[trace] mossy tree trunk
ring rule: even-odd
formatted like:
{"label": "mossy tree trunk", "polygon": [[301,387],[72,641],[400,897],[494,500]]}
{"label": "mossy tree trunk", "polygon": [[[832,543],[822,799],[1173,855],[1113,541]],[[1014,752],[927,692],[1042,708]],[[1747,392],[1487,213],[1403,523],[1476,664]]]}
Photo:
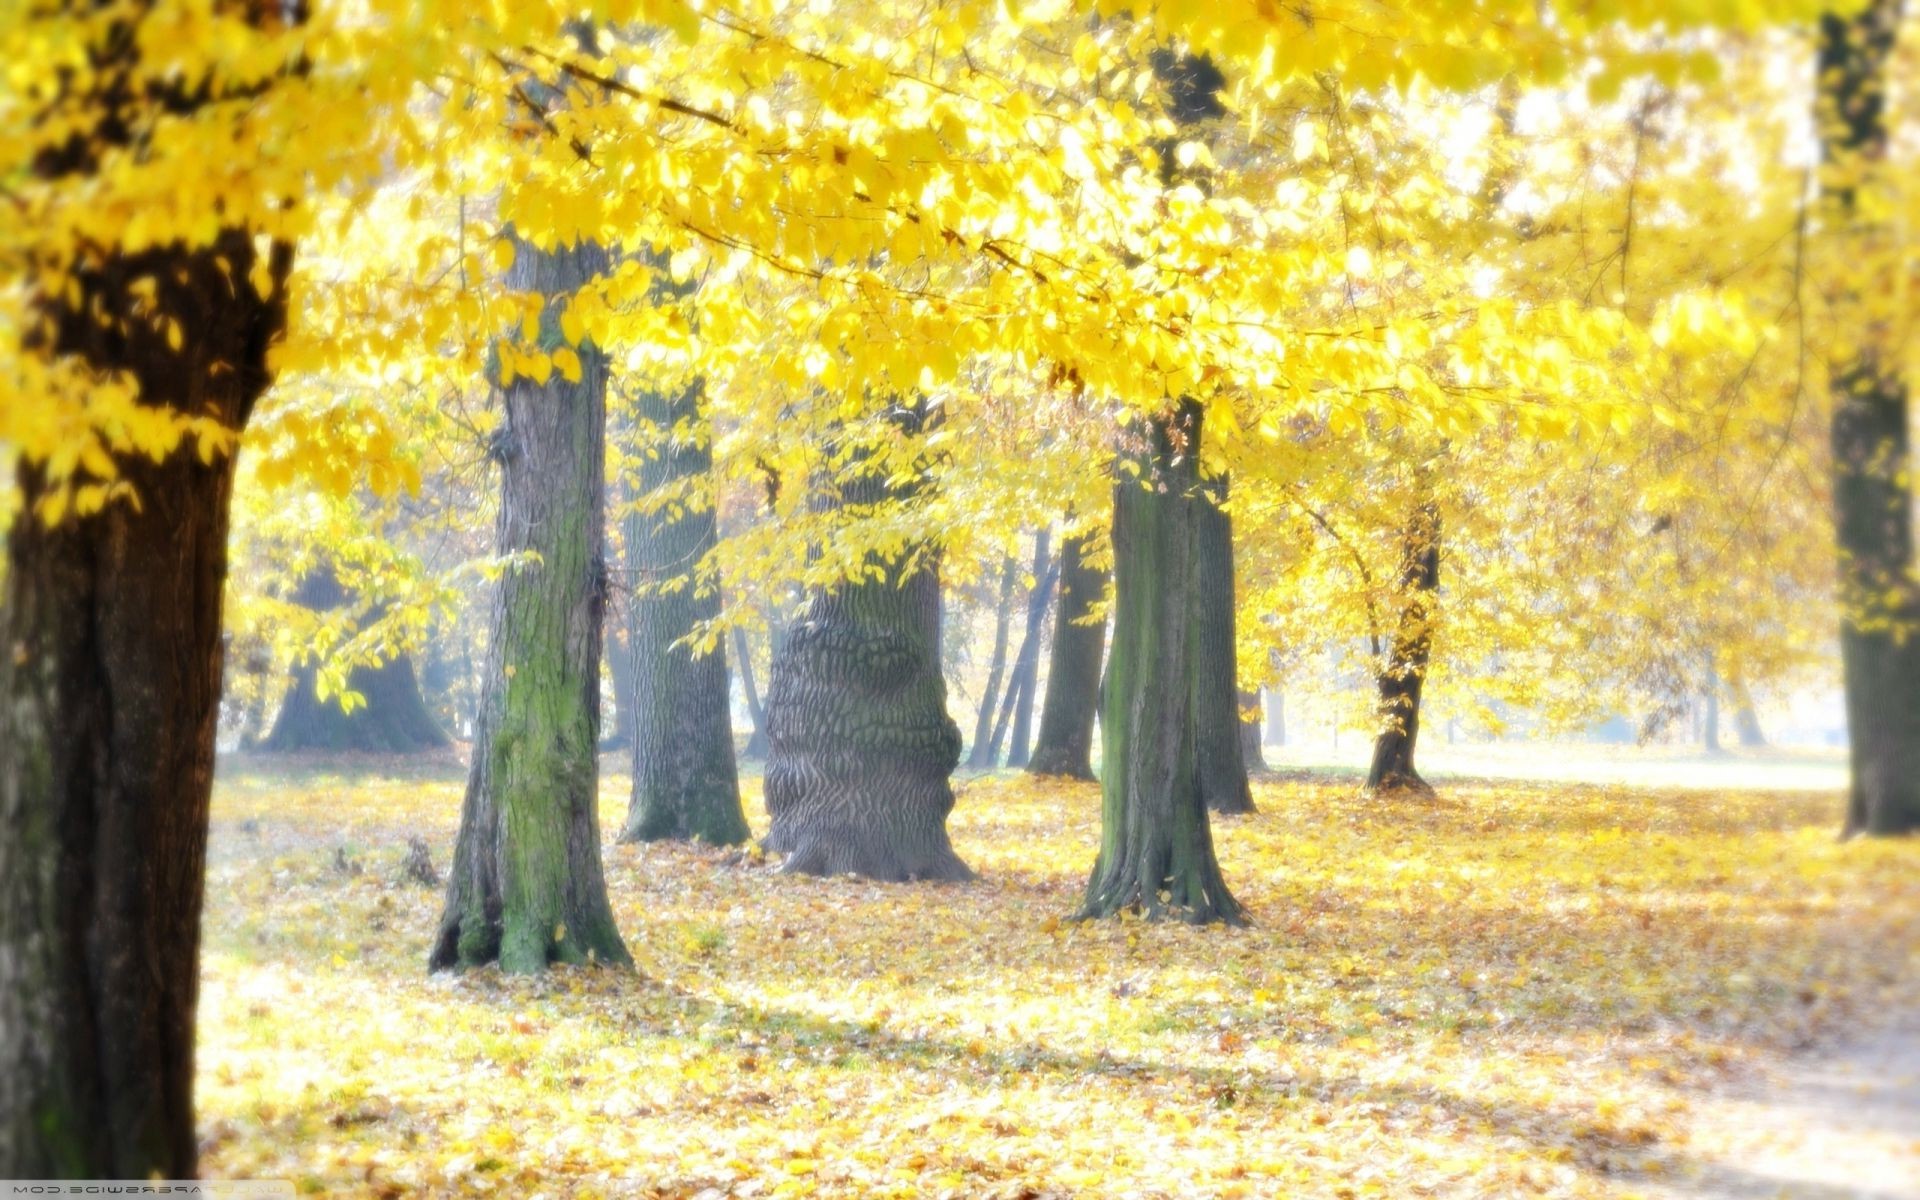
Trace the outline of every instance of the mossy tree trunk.
{"label": "mossy tree trunk", "polygon": [[976,716],[975,728],[967,762],[968,769],[979,770],[990,769],[995,763],[992,735],[1009,646],[1012,602],[1018,576],[1018,560],[1010,554],[1004,558],[995,614],[995,633],[987,678]]}
{"label": "mossy tree trunk", "polygon": [[1822,17],[1817,67],[1816,129],[1823,148],[1822,188],[1835,226],[1850,243],[1846,263],[1876,278],[1852,286],[1857,349],[1831,367],[1831,439],[1842,611],[1841,642],[1852,772],[1844,833],[1889,834],[1920,830],[1920,601],[1914,583],[1909,399],[1897,346],[1886,345],[1888,320],[1872,311],[1889,293],[1887,279],[1897,268],[1895,237],[1883,218],[1868,216],[1859,194],[1879,184],[1888,149],[1887,89],[1900,16],[1899,0],[1874,0],[1855,15]]}
{"label": "mossy tree trunk", "polygon": [[1375,739],[1373,756],[1365,786],[1371,792],[1389,792],[1400,788],[1428,794],[1433,790],[1418,773],[1415,764],[1423,687],[1431,656],[1433,621],[1436,615],[1440,548],[1440,514],[1437,504],[1427,500],[1418,506],[1403,538],[1401,578],[1402,608],[1387,660],[1376,678],[1378,713],[1383,726]]}
{"label": "mossy tree trunk", "polygon": [[[772,826],[765,847],[786,856],[783,871],[820,875],[854,874],[880,880],[967,880],[974,876],[953,850],[944,825],[955,800],[948,780],[959,760],[961,737],[946,708],[946,688],[941,672],[940,585],[936,558],[925,547],[915,547],[878,564],[880,575],[814,593],[774,655],[766,704],[771,753],[765,771],[765,797]],[[857,506],[879,502],[891,495],[886,479],[871,472],[840,482],[823,502]],[[906,436],[919,436],[926,420],[923,407],[897,409],[894,418]],[[909,493],[920,485],[910,482],[891,494]]]}
{"label": "mossy tree trunk", "polygon": [[[337,698],[321,699],[316,688],[317,663],[301,662],[295,669],[271,731],[258,748],[262,753],[341,752],[405,754],[446,748],[451,742],[427,709],[410,655],[402,652],[377,666],[355,667],[348,675],[347,686],[365,701],[348,713]],[[296,591],[295,602],[318,613],[340,608],[349,598],[331,567],[322,566],[307,574]]]}
{"label": "mossy tree trunk", "polygon": [[1197,758],[1199,607],[1205,600],[1196,582],[1200,541],[1197,460],[1202,429],[1199,405],[1184,400],[1174,413],[1149,423],[1137,456],[1143,478],[1122,477],[1116,487],[1113,532],[1116,588],[1113,643],[1107,671],[1103,712],[1102,843],[1079,916],[1103,918],[1127,910],[1199,923],[1244,921],[1242,910],[1224,884],[1214,850]]}
{"label": "mossy tree trunk", "polygon": [[1254,812],[1242,735],[1241,694],[1237,684],[1234,562],[1231,521],[1221,506],[1226,500],[1226,480],[1209,481],[1196,501],[1196,553],[1195,562],[1197,657],[1195,664],[1197,753],[1203,800],[1211,811],[1222,814],[1244,814]]}
{"label": "mossy tree trunk", "polygon": [[1048,680],[1036,744],[1026,769],[1033,774],[1092,779],[1091,752],[1093,728],[1099,705],[1100,678],[1106,637],[1106,621],[1087,623],[1087,618],[1105,598],[1107,572],[1086,563],[1084,538],[1065,539],[1060,554],[1060,600],[1055,619]]}
{"label": "mossy tree trunk", "polygon": [[[0,652],[0,1178],[192,1178],[198,1158],[193,1109],[194,1045],[204,864],[223,658],[221,616],[234,462],[227,454],[204,463],[188,444],[156,464],[141,453],[116,461],[117,473],[139,497],[50,528],[30,514],[52,487],[40,464],[20,461],[15,476],[27,506],[8,532]],[[78,303],[44,298],[51,352],[136,379],[141,404],[209,418],[241,430],[271,379],[266,357],[285,325],[284,288],[292,251],[282,244],[268,250],[273,298],[262,300],[246,282],[257,259],[254,236],[230,229],[205,248],[112,254],[76,277]],[[49,177],[86,172],[91,161],[41,163]],[[178,321],[180,345],[172,347],[154,312]],[[114,57],[103,51],[98,79],[114,77]]]}
{"label": "mossy tree trunk", "polygon": [[[578,382],[554,372],[543,386],[521,376],[503,387],[504,419],[493,448],[503,479],[495,548],[503,555],[538,555],[501,576],[494,598],[480,712],[443,916],[429,962],[431,969],[476,966],[497,960],[508,973],[538,973],[554,962],[630,964],[606,897],[597,809],[600,658],[608,580],[604,552],[604,463],[606,358],[595,346],[583,344]],[[609,268],[606,250],[589,242],[545,252],[516,239],[516,255],[506,286],[548,298],[541,344],[559,345],[558,301]]]}
{"label": "mossy tree trunk", "polygon": [[700,410],[701,388],[697,384],[674,395],[648,393],[639,399],[640,432],[647,445],[640,471],[640,495],[673,488],[676,500],[661,509],[634,512],[626,521],[626,541],[633,586],[629,638],[636,687],[631,804],[622,841],[699,840],[718,845],[740,844],[751,835],[741,805],[731,721],[726,656],[720,643],[697,655],[686,642],[699,624],[719,617],[720,596],[697,579],[698,568],[717,543],[717,516],[708,489],[713,461]]}

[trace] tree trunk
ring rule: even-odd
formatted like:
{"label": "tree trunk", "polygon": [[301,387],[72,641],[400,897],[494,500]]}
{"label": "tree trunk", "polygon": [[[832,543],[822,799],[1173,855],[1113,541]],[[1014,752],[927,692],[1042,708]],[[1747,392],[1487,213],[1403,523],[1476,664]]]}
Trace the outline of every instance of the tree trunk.
{"label": "tree trunk", "polygon": [[[503,386],[504,418],[492,450],[503,471],[496,546],[501,555],[539,555],[500,577],[493,602],[483,690],[468,783],[440,927],[429,968],[473,967],[496,960],[509,973],[538,973],[552,962],[625,964],[631,961],[614,923],[604,884],[597,807],[600,655],[607,577],[604,555],[604,462],[606,358],[597,346],[580,345],[581,379],[572,383],[556,371],[543,386],[522,375]],[[592,242],[544,252],[518,239],[506,286],[548,298],[540,336],[543,347],[559,345],[558,301],[609,267],[607,253]]]}
{"label": "tree trunk", "polygon": [[1287,744],[1284,692],[1278,688],[1267,688],[1266,693],[1266,717],[1267,721],[1266,744],[1284,748]]}
{"label": "tree trunk", "polygon": [[1262,744],[1262,727],[1261,693],[1258,689],[1239,692],[1238,697],[1241,716],[1239,727],[1242,757],[1249,774],[1263,774],[1267,771]]}
{"label": "tree trunk", "polygon": [[[0,1178],[191,1178],[197,1167],[192,1095],[204,857],[222,666],[221,613],[234,460],[222,453],[203,463],[190,441],[157,464],[139,452],[115,462],[137,497],[48,528],[33,511],[52,486],[40,463],[22,460],[15,474],[26,505],[11,527],[0,626],[0,678]],[[130,374],[143,406],[206,417],[238,432],[269,383],[268,348],[284,327],[289,246],[271,248],[272,299],[261,299],[246,281],[257,257],[252,234],[228,229],[205,249],[114,253],[74,277],[77,304],[43,296],[38,309],[50,319],[49,349],[100,371]],[[177,350],[147,313],[177,320]]]}
{"label": "tree trunk", "polygon": [[1204,486],[1196,502],[1196,548],[1194,584],[1197,590],[1196,745],[1203,800],[1213,813],[1244,814],[1254,811],[1243,748],[1240,693],[1237,685],[1234,564],[1230,518],[1219,506],[1227,499],[1225,479]]}
{"label": "tree trunk", "polygon": [[1440,516],[1437,504],[1429,500],[1418,507],[1404,540],[1401,579],[1404,601],[1386,668],[1377,677],[1378,711],[1384,726],[1376,737],[1373,758],[1365,786],[1369,792],[1389,792],[1400,788],[1431,795],[1433,789],[1418,774],[1415,763],[1423,685],[1431,654],[1431,638],[1439,578]]}
{"label": "tree trunk", "polygon": [[1173,414],[1148,423],[1139,456],[1143,479],[1122,478],[1116,486],[1113,535],[1116,591],[1113,646],[1108,667],[1103,716],[1102,844],[1079,916],[1090,919],[1136,909],[1151,918],[1174,917],[1196,923],[1243,923],[1242,909],[1224,885],[1214,851],[1196,756],[1200,606],[1205,598],[1196,583],[1201,499],[1196,494],[1201,408],[1184,400]]}
{"label": "tree trunk", "polygon": [[1090,757],[1106,631],[1104,620],[1087,624],[1086,618],[1104,598],[1107,573],[1084,563],[1085,539],[1065,539],[1059,559],[1060,601],[1055,618],[1048,683],[1036,744],[1027,766],[1029,773],[1093,779]]}
{"label": "tree trunk", "polygon": [[[717,619],[721,607],[717,591],[701,591],[694,572],[717,543],[717,516],[709,497],[692,503],[677,499],[664,511],[632,514],[626,525],[626,541],[634,578],[629,635],[636,679],[632,801],[621,841],[699,840],[718,845],[740,844],[750,836],[740,799],[731,722],[725,652],[719,645],[696,657],[684,642],[699,624]],[[652,447],[640,468],[641,495],[698,481],[703,488],[713,465],[699,406],[701,388],[696,384],[675,397],[650,392],[639,401],[643,435]]]}
{"label": "tree trunk", "polygon": [[1050,606],[1057,565],[1051,554],[1051,529],[1043,527],[1036,532],[1033,568],[1034,584],[1029,596],[1025,631],[1015,663],[1014,674],[1018,687],[1006,761],[1009,767],[1024,768],[1029,761],[1032,738],[1031,725],[1037,681],[1037,667],[1045,620]]}
{"label": "tree trunk", "polygon": [[630,750],[634,743],[634,728],[638,679],[634,666],[631,638],[621,626],[628,623],[616,617],[608,621],[603,632],[605,655],[613,685],[614,730],[601,740],[600,751]]}
{"label": "tree trunk", "polygon": [[[783,871],[819,875],[855,874],[878,880],[967,880],[974,875],[951,848],[944,823],[955,801],[948,779],[959,760],[961,737],[946,709],[946,690],[941,671],[938,563],[924,547],[910,547],[898,558],[876,562],[882,574],[815,593],[773,658],[766,704],[771,751],[765,774],[765,796],[771,823],[766,849],[787,855]],[[871,472],[837,486],[839,504],[875,504],[891,495],[885,478]],[[925,425],[923,407],[898,408],[893,417],[906,435],[917,436]]]}
{"label": "tree trunk", "polygon": [[767,752],[766,719],[753,669],[750,646],[743,628],[736,626],[732,632],[742,687],[748,708],[753,729],[742,755],[749,759],[764,759]]}
{"label": "tree trunk", "polygon": [[1731,691],[1736,705],[1733,719],[1738,744],[1744,748],[1761,748],[1768,745],[1750,694],[1743,682],[1736,680],[1731,684]]}
{"label": "tree trunk", "polygon": [[1707,678],[1704,690],[1703,739],[1705,753],[1717,756],[1723,752],[1720,737],[1720,698],[1721,682],[1711,654],[1709,654],[1707,664]]}
{"label": "tree trunk", "polygon": [[1000,686],[1005,667],[1008,647],[1013,593],[1018,574],[1017,560],[1010,554],[1004,560],[996,611],[995,635],[988,676],[977,713],[974,734],[967,765],[972,770],[992,769],[996,756],[992,741],[994,715],[1000,696]]}
{"label": "tree trunk", "polygon": [[[451,743],[426,707],[410,655],[402,653],[375,667],[354,667],[346,684],[366,701],[348,713],[337,699],[321,700],[316,689],[317,663],[307,662],[297,665],[271,732],[258,748],[262,753],[343,752],[403,754],[444,748]],[[306,575],[297,591],[294,602],[321,613],[340,607],[349,598],[330,567],[321,567]]]}
{"label": "tree trunk", "polygon": [[[1897,348],[1889,345],[1885,319],[1867,310],[1884,301],[1870,294],[1856,295],[1858,348],[1849,359],[1833,363],[1831,436],[1842,608],[1841,640],[1852,773],[1844,833],[1890,834],[1920,829],[1920,598],[1915,596],[1908,397]],[[1875,0],[1854,17],[1822,17],[1817,79],[1816,124],[1825,160],[1821,183],[1836,226],[1850,240],[1848,262],[1868,264],[1876,279],[1868,294],[1887,282],[1896,268],[1892,234],[1881,219],[1862,216],[1858,195],[1884,173],[1888,141],[1886,105],[1890,61],[1899,24],[1898,0]]]}

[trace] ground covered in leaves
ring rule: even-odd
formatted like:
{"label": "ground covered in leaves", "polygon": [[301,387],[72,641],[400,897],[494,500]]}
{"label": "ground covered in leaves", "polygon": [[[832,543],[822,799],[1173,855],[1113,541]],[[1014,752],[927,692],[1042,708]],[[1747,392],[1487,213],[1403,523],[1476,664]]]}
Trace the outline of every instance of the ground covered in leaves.
{"label": "ground covered in leaves", "polygon": [[[1632,1196],[1683,1188],[1703,1169],[1688,1129],[1695,1104],[1760,1065],[1908,1004],[1920,972],[1920,842],[1837,844],[1835,794],[1474,780],[1447,782],[1436,802],[1362,800],[1349,779],[1308,776],[1257,785],[1258,815],[1215,822],[1226,877],[1255,920],[1245,931],[1069,920],[1098,838],[1098,788],[997,776],[966,782],[952,821],[954,844],[983,880],[973,885],[901,886],[782,877],[758,854],[691,846],[609,847],[606,861],[615,910],[641,973],[560,970],[541,980],[424,973],[440,896],[403,876],[407,836],[423,835],[444,870],[460,805],[459,767],[266,765],[228,761],[216,792],[206,923],[199,1096],[208,1177],[295,1178],[303,1191],[365,1195],[726,1196]],[[604,781],[602,830],[620,828],[627,778]],[[748,815],[764,830],[757,790]]]}

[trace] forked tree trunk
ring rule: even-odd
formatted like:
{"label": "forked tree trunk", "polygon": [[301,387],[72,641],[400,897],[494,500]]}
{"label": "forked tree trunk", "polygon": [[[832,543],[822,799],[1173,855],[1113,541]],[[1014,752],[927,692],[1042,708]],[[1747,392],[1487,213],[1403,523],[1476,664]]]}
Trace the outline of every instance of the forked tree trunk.
{"label": "forked tree trunk", "polygon": [[1038,659],[1046,617],[1051,603],[1057,565],[1051,553],[1051,529],[1043,527],[1036,532],[1033,565],[1034,583],[1029,595],[1025,630],[1015,662],[1014,673],[1017,689],[1008,741],[1007,766],[1024,769],[1030,757],[1032,715],[1037,684]]}
{"label": "forked tree trunk", "polygon": [[[700,591],[694,572],[717,543],[717,517],[711,502],[677,502],[660,512],[632,514],[626,525],[626,544],[634,576],[629,635],[636,686],[631,805],[622,841],[689,839],[724,845],[742,844],[751,835],[741,805],[730,713],[726,657],[720,645],[696,656],[685,643],[698,624],[718,618],[721,600],[715,590]],[[707,478],[713,466],[700,415],[698,384],[675,397],[649,393],[639,401],[642,435],[650,447],[639,472],[641,495]]]}
{"label": "forked tree trunk", "polygon": [[[471,767],[441,921],[429,968],[474,967],[497,960],[508,973],[538,973],[552,963],[631,963],[613,919],[604,884],[597,808],[600,657],[607,574],[604,552],[604,462],[606,358],[595,346],[578,346],[582,377],[571,383],[556,370],[543,386],[522,375],[503,387],[504,419],[493,448],[503,479],[495,548],[502,554],[539,556],[503,574],[496,588]],[[541,334],[543,346],[559,345],[559,301],[608,268],[607,252],[591,242],[548,252],[519,241],[506,286],[548,298]]]}
{"label": "forked tree trunk", "polygon": [[1369,792],[1390,792],[1402,788],[1429,795],[1433,788],[1418,774],[1415,764],[1423,686],[1431,655],[1432,626],[1436,610],[1439,578],[1440,520],[1438,505],[1430,501],[1419,505],[1404,537],[1401,577],[1403,604],[1387,662],[1377,678],[1378,712],[1383,725],[1375,739],[1373,758],[1365,786]]}
{"label": "forked tree trunk", "polygon": [[996,763],[993,742],[994,715],[1000,702],[1000,686],[1005,669],[1010,637],[1012,599],[1018,575],[1018,562],[1012,555],[1007,555],[1004,560],[996,610],[995,634],[988,676],[977,713],[974,734],[967,762],[968,768],[974,770],[990,769]]}
{"label": "forked tree trunk", "polygon": [[[1844,833],[1891,834],[1920,829],[1920,608],[1915,594],[1909,401],[1897,347],[1888,345],[1886,322],[1866,310],[1884,301],[1867,290],[1853,300],[1859,310],[1858,349],[1831,368],[1831,438],[1842,610],[1841,641],[1852,773]],[[1855,16],[1822,18],[1815,123],[1825,158],[1823,185],[1836,228],[1853,243],[1846,261],[1865,263],[1881,285],[1896,271],[1894,239],[1883,218],[1862,216],[1858,193],[1886,170],[1889,67],[1899,25],[1899,0],[1874,0]]]}
{"label": "forked tree trunk", "polygon": [[1090,919],[1135,909],[1152,918],[1174,917],[1195,923],[1243,923],[1243,912],[1224,884],[1214,851],[1196,755],[1200,590],[1194,585],[1198,557],[1197,468],[1202,412],[1193,401],[1183,401],[1173,415],[1152,421],[1142,432],[1147,444],[1139,451],[1142,479],[1122,478],[1116,487],[1113,531],[1116,593],[1113,643],[1106,682],[1103,714],[1102,843],[1079,915]]}
{"label": "forked tree trunk", "polygon": [[767,753],[766,718],[753,668],[751,649],[744,629],[735,625],[732,634],[740,678],[753,728],[742,754],[746,759],[764,759]]}
{"label": "forked tree trunk", "polygon": [[1196,746],[1203,799],[1213,813],[1244,814],[1254,811],[1243,748],[1240,692],[1237,685],[1234,563],[1230,517],[1218,506],[1227,498],[1225,479],[1206,484],[1196,502],[1197,541],[1193,583],[1197,589]]}
{"label": "forked tree trunk", "polygon": [[[203,463],[189,441],[157,464],[138,452],[115,463],[138,497],[48,528],[33,511],[50,486],[40,465],[22,461],[15,474],[27,505],[11,526],[0,629],[0,870],[0,1178],[189,1179],[196,1170],[193,1076],[203,872],[222,665],[221,614],[234,460],[222,453]],[[77,277],[78,306],[48,296],[39,307],[52,321],[50,349],[104,372],[127,371],[137,382],[140,402],[242,429],[270,380],[267,349],[283,328],[288,247],[271,249],[272,299],[262,300],[246,281],[257,257],[252,235],[228,230],[206,249],[115,254]],[[178,321],[178,350],[150,314]],[[86,165],[42,165],[54,177]]]}
{"label": "forked tree trunk", "polygon": [[[451,742],[428,710],[416,676],[411,655],[402,653],[375,667],[356,667],[348,674],[347,687],[365,700],[348,713],[337,698],[321,699],[316,688],[318,664],[308,662],[297,665],[271,731],[257,749],[262,753],[343,752],[404,754],[444,748]],[[321,567],[306,575],[296,592],[295,603],[323,613],[339,607],[349,599],[331,568]]]}
{"label": "forked tree trunk", "polygon": [[1106,634],[1105,621],[1087,623],[1086,618],[1104,598],[1107,580],[1105,571],[1086,565],[1084,538],[1064,540],[1060,557],[1060,601],[1054,624],[1048,681],[1036,744],[1026,769],[1032,774],[1091,779],[1091,739],[1098,705],[1101,668]]}
{"label": "forked tree trunk", "polygon": [[[944,825],[955,800],[948,780],[959,760],[961,735],[946,709],[946,689],[941,672],[939,576],[931,553],[880,563],[881,575],[815,593],[774,656],[766,702],[771,751],[765,774],[765,796],[771,823],[766,849],[786,855],[783,871],[820,875],[855,874],[878,880],[967,880],[974,875],[953,851]],[[852,505],[878,502],[889,494],[885,478],[871,474],[839,483],[840,502]],[[923,409],[899,409],[895,418],[907,436],[918,436],[924,423]]]}

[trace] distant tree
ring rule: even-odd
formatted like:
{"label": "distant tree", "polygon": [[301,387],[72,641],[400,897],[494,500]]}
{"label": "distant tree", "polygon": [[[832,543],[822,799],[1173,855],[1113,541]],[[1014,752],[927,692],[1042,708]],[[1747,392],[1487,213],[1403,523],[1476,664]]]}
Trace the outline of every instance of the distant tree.
{"label": "distant tree", "polygon": [[1106,621],[1090,622],[1086,619],[1104,601],[1108,578],[1105,571],[1086,563],[1086,537],[1071,537],[1063,541],[1060,557],[1060,600],[1055,618],[1046,693],[1036,744],[1026,768],[1032,774],[1092,779],[1091,748],[1106,635]]}

